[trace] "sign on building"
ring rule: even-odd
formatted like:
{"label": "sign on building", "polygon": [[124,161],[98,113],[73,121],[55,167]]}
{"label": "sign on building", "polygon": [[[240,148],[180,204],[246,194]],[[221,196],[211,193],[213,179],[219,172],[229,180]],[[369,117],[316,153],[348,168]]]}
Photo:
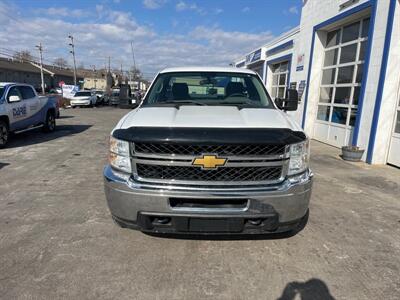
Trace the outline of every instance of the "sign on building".
{"label": "sign on building", "polygon": [[305,54],[301,54],[297,56],[297,64],[296,71],[303,71],[304,67]]}

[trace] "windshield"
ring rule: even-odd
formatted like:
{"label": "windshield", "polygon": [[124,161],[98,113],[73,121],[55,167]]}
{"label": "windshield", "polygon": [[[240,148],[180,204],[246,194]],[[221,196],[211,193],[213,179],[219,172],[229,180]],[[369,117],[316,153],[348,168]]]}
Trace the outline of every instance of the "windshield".
{"label": "windshield", "polygon": [[84,96],[91,96],[91,92],[77,92],[75,95],[75,97]]}
{"label": "windshield", "polygon": [[0,87],[0,99],[2,97],[5,89],[4,87]]}
{"label": "windshield", "polygon": [[119,96],[120,91],[119,90],[115,91],[116,90],[112,91],[112,96]]}
{"label": "windshield", "polygon": [[203,105],[232,105],[252,107],[275,108],[261,81],[256,75],[239,73],[198,72],[180,72],[178,73],[167,73],[159,75],[156,80],[144,102],[143,106],[174,105],[182,104]]}
{"label": "windshield", "polygon": [[103,95],[103,92],[101,91],[96,91],[95,94],[98,95]]}

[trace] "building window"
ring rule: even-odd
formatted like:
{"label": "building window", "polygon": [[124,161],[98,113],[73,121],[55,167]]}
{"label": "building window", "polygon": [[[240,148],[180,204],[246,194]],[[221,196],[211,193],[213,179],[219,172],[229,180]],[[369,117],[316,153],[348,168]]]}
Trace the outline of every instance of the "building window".
{"label": "building window", "polygon": [[327,122],[338,124],[348,127],[354,126],[356,118],[362,79],[368,35],[368,31],[370,19],[366,18],[327,33],[327,37],[325,45],[325,53],[321,82],[319,101],[317,115],[317,120]]}
{"label": "building window", "polygon": [[272,71],[272,94],[271,92],[272,98],[284,98],[285,96],[286,90],[288,83],[289,68],[289,64],[288,60],[277,64],[273,64],[271,67]]}

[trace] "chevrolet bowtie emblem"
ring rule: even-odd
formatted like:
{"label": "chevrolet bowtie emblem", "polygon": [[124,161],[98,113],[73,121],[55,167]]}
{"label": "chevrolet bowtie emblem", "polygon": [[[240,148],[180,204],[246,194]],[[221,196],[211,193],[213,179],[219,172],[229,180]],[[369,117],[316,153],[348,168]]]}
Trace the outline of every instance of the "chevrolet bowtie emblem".
{"label": "chevrolet bowtie emblem", "polygon": [[221,166],[224,166],[227,160],[228,159],[223,158],[219,158],[215,155],[203,155],[203,157],[201,158],[195,158],[192,163],[192,165],[197,166],[201,166],[203,170],[204,169],[216,169]]}

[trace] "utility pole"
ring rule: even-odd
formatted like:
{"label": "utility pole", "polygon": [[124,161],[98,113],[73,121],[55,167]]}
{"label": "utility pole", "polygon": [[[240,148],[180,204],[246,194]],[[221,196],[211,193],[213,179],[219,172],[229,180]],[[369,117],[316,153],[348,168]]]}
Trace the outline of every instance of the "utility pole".
{"label": "utility pole", "polygon": [[93,72],[94,87],[96,90],[96,84],[97,80],[96,75],[96,67],[95,65],[91,65]]}
{"label": "utility pole", "polygon": [[121,76],[121,83],[123,83],[123,66],[121,62],[121,70],[120,68]]}
{"label": "utility pole", "polygon": [[42,56],[43,48],[41,42],[38,44],[40,45],[36,45],[36,47],[39,51],[40,55],[40,63],[41,79],[41,83],[42,93],[44,96],[45,92],[44,79],[43,70],[43,66],[42,62],[43,60]]}
{"label": "utility pole", "polygon": [[131,41],[131,46],[132,56],[134,68],[133,80],[135,80],[136,76],[136,65],[135,58],[134,54],[133,41]]}
{"label": "utility pole", "polygon": [[75,52],[74,39],[72,35],[69,35],[68,37],[71,41],[71,43],[69,43],[69,47],[70,45],[72,50],[69,52],[71,53],[73,57],[74,71],[74,84],[76,87],[77,83],[76,67]]}

